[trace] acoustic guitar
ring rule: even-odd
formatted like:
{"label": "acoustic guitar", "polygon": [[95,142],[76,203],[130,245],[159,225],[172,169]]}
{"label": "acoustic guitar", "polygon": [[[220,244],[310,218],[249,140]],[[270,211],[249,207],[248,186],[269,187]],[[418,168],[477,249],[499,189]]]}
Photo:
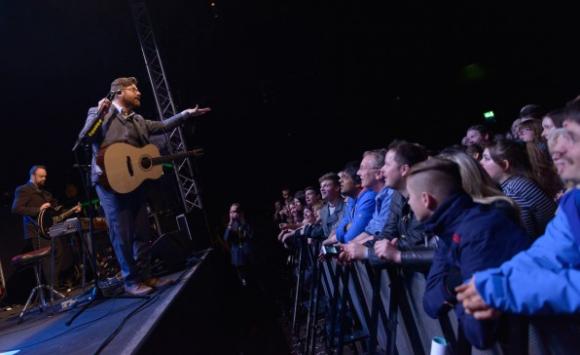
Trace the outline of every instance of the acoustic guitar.
{"label": "acoustic guitar", "polygon": [[160,178],[163,174],[162,164],[183,158],[199,156],[203,154],[203,149],[197,149],[167,156],[161,156],[158,148],[154,145],[150,144],[140,148],[124,143],[115,143],[101,149],[97,156],[97,163],[103,172],[100,178],[99,182],[102,186],[107,187],[118,193],[123,194],[129,193],[137,189],[145,180],[149,179],[154,180]]}

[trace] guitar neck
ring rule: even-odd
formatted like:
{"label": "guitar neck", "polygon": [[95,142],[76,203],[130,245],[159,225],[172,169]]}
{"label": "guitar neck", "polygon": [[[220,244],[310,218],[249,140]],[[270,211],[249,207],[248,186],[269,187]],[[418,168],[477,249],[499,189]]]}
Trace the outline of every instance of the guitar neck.
{"label": "guitar neck", "polygon": [[58,223],[64,220],[75,213],[76,206],[72,208],[63,213],[56,217],[55,218],[55,222]]}
{"label": "guitar neck", "polygon": [[153,158],[151,160],[152,165],[158,165],[176,160],[178,160],[191,156],[195,155],[195,152],[191,151],[188,151],[184,152],[171,155],[164,156]]}

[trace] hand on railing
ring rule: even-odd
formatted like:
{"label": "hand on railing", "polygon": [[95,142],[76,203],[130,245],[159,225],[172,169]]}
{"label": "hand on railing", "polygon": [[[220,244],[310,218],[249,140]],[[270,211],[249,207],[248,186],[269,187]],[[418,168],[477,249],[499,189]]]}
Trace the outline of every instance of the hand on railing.
{"label": "hand on railing", "polygon": [[380,240],[375,243],[374,248],[375,253],[380,259],[395,263],[401,263],[401,253],[396,246],[398,240],[399,239],[395,238],[391,240],[386,239]]}
{"label": "hand on railing", "polygon": [[466,313],[473,315],[473,317],[479,320],[488,320],[498,318],[501,314],[501,312],[487,305],[475,287],[474,278],[472,278],[469,283],[461,285],[455,288],[458,301],[462,303]]}
{"label": "hand on railing", "polygon": [[341,246],[342,252],[340,256],[339,254],[339,259],[344,262],[350,262],[358,260],[365,260],[368,256],[368,248],[365,246],[356,242],[351,242]]}

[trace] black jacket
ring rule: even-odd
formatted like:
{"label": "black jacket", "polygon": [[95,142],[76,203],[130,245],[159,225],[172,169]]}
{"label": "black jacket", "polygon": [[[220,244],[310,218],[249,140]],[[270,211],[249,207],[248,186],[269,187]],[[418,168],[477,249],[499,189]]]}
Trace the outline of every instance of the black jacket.
{"label": "black jacket", "polygon": [[53,207],[56,207],[57,202],[49,191],[40,189],[35,185],[31,183],[27,183],[27,184],[19,186],[15,191],[14,199],[12,207],[12,212],[19,215],[23,216],[24,238],[28,239],[32,237],[38,237],[39,233],[37,223],[37,217],[40,211],[40,206],[47,202],[51,203]]}
{"label": "black jacket", "polygon": [[387,239],[391,240],[398,237],[397,248],[403,251],[406,250],[414,249],[418,246],[428,246],[428,239],[424,232],[424,229],[420,222],[416,219],[410,207],[406,198],[398,192],[396,190],[393,195],[389,219],[380,235],[374,240],[368,243],[369,251],[369,260],[374,264],[385,263],[377,257],[374,251],[374,241],[382,239]]}

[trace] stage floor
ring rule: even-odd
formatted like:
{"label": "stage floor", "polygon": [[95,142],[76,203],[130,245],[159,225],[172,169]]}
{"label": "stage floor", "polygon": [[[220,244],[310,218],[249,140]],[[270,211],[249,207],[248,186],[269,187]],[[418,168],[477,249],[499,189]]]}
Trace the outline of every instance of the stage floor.
{"label": "stage floor", "polygon": [[92,305],[73,322],[71,326],[66,326],[66,322],[76,313],[80,306],[74,308],[67,311],[50,316],[45,313],[34,313],[26,315],[23,323],[17,324],[17,314],[0,322],[0,354],[95,354],[110,338],[110,341],[102,351],[103,354],[130,354],[137,353],[139,349],[169,306],[182,291],[204,261],[210,251],[209,250],[200,255],[201,261],[183,271],[164,277],[179,280],[176,284],[165,289],[159,290],[151,295],[148,299],[124,299],[120,298],[108,299]]}

